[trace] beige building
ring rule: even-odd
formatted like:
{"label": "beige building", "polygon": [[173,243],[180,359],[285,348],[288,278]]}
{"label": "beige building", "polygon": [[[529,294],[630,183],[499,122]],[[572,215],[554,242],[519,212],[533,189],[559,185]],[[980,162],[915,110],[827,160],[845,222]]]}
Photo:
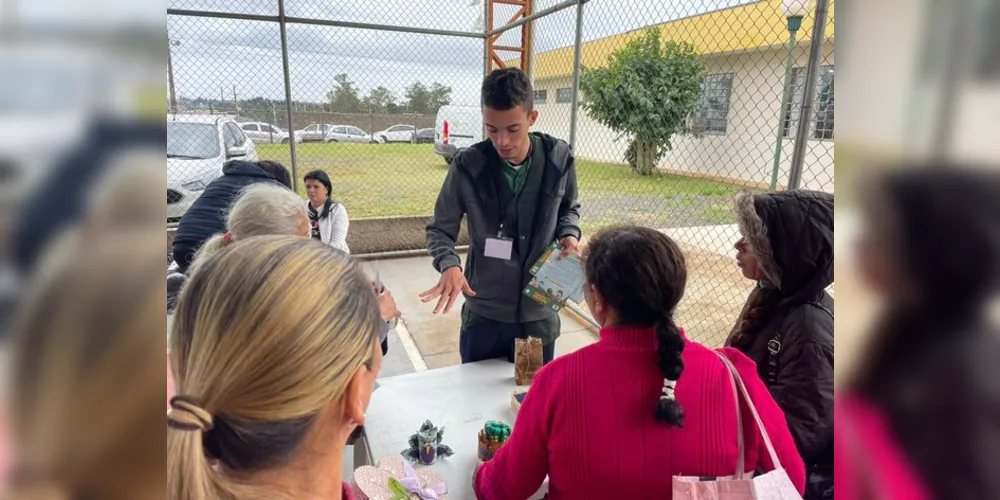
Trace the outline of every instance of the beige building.
{"label": "beige building", "polygon": [[[662,24],[663,39],[692,42],[704,57],[705,77],[702,86],[702,109],[691,118],[691,125],[700,135],[675,137],[673,150],[662,159],[659,166],[663,170],[709,177],[768,184],[772,175],[786,61],[788,33],[778,0],[765,0]],[[831,8],[816,86],[816,94],[804,161],[801,187],[833,192],[834,186],[834,63],[833,12]],[[535,104],[540,114],[536,129],[569,140],[573,47],[566,47],[537,54],[534,58],[532,72],[536,94]],[[579,158],[621,164],[628,139],[593,120],[581,109],[578,123],[576,153]],[[792,112],[783,127],[785,134],[778,178],[779,186],[787,181],[798,118],[812,26],[808,18],[799,30],[792,75]],[[605,64],[607,55],[619,49],[639,32],[630,32],[584,43],[582,64],[588,68]]]}

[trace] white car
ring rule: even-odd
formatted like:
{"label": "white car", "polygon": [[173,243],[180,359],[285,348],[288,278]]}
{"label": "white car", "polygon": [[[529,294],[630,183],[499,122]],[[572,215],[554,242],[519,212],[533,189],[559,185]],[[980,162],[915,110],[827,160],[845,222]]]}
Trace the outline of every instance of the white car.
{"label": "white car", "polygon": [[204,115],[168,115],[167,128],[167,224],[176,224],[209,183],[221,175],[224,163],[233,159],[258,161],[255,145],[231,117]]}
{"label": "white car", "polygon": [[415,136],[416,130],[413,125],[398,124],[384,130],[371,134],[377,141],[381,143],[404,142],[408,143],[413,141]]}
{"label": "white car", "polygon": [[343,125],[336,125],[327,133],[325,142],[329,143],[338,142],[362,143],[366,144],[371,143],[377,143],[371,136],[358,127]]}
{"label": "white car", "polygon": [[[248,122],[239,124],[244,133],[256,144],[263,144],[267,143],[274,144],[278,143],[285,144],[289,143],[289,133],[278,127],[267,123],[259,122]],[[301,143],[303,136],[298,130],[295,134],[295,139],[296,143]]]}
{"label": "white car", "polygon": [[87,124],[93,114],[114,92],[105,79],[115,69],[114,65],[101,55],[84,49],[74,50],[59,44],[26,43],[22,44],[0,44],[0,226],[30,196],[40,189],[61,155],[87,139]]}
{"label": "white car", "polygon": [[310,124],[310,125],[300,130],[295,131],[297,137],[300,134],[303,142],[321,142],[325,141],[326,135],[334,126],[329,124]]}

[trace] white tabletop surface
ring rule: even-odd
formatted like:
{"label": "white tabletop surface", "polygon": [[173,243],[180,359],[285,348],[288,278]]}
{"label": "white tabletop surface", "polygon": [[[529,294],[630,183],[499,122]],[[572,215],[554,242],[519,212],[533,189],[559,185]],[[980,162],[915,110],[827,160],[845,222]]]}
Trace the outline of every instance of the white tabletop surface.
{"label": "white tabletop surface", "polygon": [[[428,418],[436,426],[445,428],[442,443],[451,447],[456,454],[437,461],[431,468],[446,480],[448,487],[448,498],[452,500],[475,499],[472,487],[472,474],[477,462],[477,444],[478,432],[488,420],[498,420],[514,425],[514,413],[510,404],[511,394],[517,387],[514,383],[514,365],[503,360],[491,360],[381,379],[366,413],[365,430],[373,461],[385,456],[397,456],[408,447],[408,440]],[[547,488],[545,484],[533,498],[541,498]]]}

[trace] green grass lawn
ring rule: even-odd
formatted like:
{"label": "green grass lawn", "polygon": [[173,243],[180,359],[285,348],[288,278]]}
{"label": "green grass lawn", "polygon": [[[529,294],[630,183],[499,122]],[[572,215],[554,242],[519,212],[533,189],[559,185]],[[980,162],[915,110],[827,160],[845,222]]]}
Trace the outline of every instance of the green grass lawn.
{"label": "green grass lawn", "polygon": [[[448,168],[443,159],[434,153],[432,145],[393,144],[380,145],[334,143],[330,144],[299,144],[296,149],[299,191],[305,195],[301,179],[310,170],[321,169],[327,172],[333,184],[335,199],[345,204],[353,218],[424,215],[430,215]],[[627,166],[580,160],[577,165],[583,226],[587,229],[606,224],[627,222],[654,226],[716,224],[731,223],[734,219],[732,212],[732,198],[743,186],[678,175],[643,177],[633,174]],[[274,160],[290,166],[290,153],[287,145],[257,145],[259,158]]]}

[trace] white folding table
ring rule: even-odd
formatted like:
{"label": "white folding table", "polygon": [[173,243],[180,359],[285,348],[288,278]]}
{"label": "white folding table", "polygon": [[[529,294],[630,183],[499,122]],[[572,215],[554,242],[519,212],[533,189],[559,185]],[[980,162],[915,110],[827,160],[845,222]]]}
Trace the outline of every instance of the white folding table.
{"label": "white folding table", "polygon": [[[428,418],[435,426],[445,428],[442,442],[454,449],[455,455],[440,459],[430,467],[446,480],[449,489],[448,498],[455,500],[473,499],[472,476],[477,460],[477,442],[478,432],[488,420],[500,420],[513,426],[515,416],[510,404],[512,391],[517,388],[514,383],[514,365],[503,360],[491,360],[379,379],[366,415],[366,423],[363,435],[355,442],[354,451],[355,466],[374,463],[383,456],[397,456],[408,447],[408,440]],[[531,499],[542,498],[547,488],[547,482]]]}

